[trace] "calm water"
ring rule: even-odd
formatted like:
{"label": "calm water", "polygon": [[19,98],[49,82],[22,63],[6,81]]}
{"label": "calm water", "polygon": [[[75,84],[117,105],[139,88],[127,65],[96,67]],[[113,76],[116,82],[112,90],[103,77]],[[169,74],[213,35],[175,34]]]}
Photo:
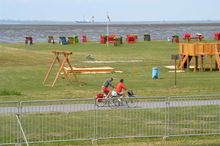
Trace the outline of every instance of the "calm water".
{"label": "calm water", "polygon": [[[107,28],[105,24],[82,24],[84,25],[77,24],[72,25],[0,25],[0,42],[23,42],[25,36],[32,36],[35,42],[47,41],[47,37],[51,35],[57,37],[62,36],[83,35],[87,35],[90,41],[95,41],[99,40],[100,34],[106,34]],[[127,34],[138,34],[140,40],[142,40],[144,33],[150,33],[153,40],[167,40],[167,37],[171,37],[174,34],[179,34],[182,39],[185,32],[193,33],[194,37],[196,33],[201,33],[205,35],[205,39],[212,39],[212,33],[220,31],[220,23],[212,23],[214,24],[208,23],[210,24],[113,24],[109,25],[109,34],[118,34],[124,36]]]}

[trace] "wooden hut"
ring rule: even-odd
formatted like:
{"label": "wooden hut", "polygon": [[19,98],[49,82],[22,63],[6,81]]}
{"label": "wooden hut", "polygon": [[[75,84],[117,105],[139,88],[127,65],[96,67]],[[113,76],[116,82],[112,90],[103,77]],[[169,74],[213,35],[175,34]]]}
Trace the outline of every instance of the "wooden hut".
{"label": "wooden hut", "polygon": [[204,58],[206,55],[209,59],[209,67],[211,72],[212,70],[212,59],[214,55],[215,57],[216,69],[219,69],[220,67],[220,43],[180,43],[180,62],[179,67],[180,69],[189,68],[192,58],[194,58],[194,71],[196,71],[198,67],[198,60],[200,57],[200,70],[203,71],[204,71]]}

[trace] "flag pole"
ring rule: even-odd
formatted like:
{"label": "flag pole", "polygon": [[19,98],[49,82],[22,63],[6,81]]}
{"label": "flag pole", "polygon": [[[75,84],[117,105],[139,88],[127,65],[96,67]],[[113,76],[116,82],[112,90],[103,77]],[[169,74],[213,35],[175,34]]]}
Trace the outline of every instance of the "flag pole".
{"label": "flag pole", "polygon": [[107,21],[107,48],[108,46],[108,42],[109,44],[108,39],[108,32],[109,34],[108,25],[108,19]]}
{"label": "flag pole", "polygon": [[109,44],[108,39],[108,35],[109,31],[108,28],[109,16],[107,11],[107,48],[108,46],[108,42]]}

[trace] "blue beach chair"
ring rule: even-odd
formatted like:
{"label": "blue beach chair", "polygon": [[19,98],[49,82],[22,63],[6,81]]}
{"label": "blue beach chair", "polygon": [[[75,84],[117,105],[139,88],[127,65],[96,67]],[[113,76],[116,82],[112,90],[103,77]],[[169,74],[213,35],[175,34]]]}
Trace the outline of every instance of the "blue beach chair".
{"label": "blue beach chair", "polygon": [[67,41],[66,37],[62,37],[64,36],[60,37],[59,38],[59,44],[63,45],[67,45],[68,43],[68,39]]}

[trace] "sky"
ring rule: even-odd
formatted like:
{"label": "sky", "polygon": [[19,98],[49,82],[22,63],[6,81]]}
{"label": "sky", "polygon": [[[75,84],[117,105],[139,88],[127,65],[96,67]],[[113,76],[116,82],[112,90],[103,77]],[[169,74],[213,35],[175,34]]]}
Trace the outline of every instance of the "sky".
{"label": "sky", "polygon": [[66,21],[73,21],[92,20],[93,15],[95,21],[108,21],[106,16],[108,12],[112,22],[113,21],[164,21],[205,20],[220,20],[219,9],[220,4],[220,0],[0,0],[0,19],[25,20],[33,20]]}

